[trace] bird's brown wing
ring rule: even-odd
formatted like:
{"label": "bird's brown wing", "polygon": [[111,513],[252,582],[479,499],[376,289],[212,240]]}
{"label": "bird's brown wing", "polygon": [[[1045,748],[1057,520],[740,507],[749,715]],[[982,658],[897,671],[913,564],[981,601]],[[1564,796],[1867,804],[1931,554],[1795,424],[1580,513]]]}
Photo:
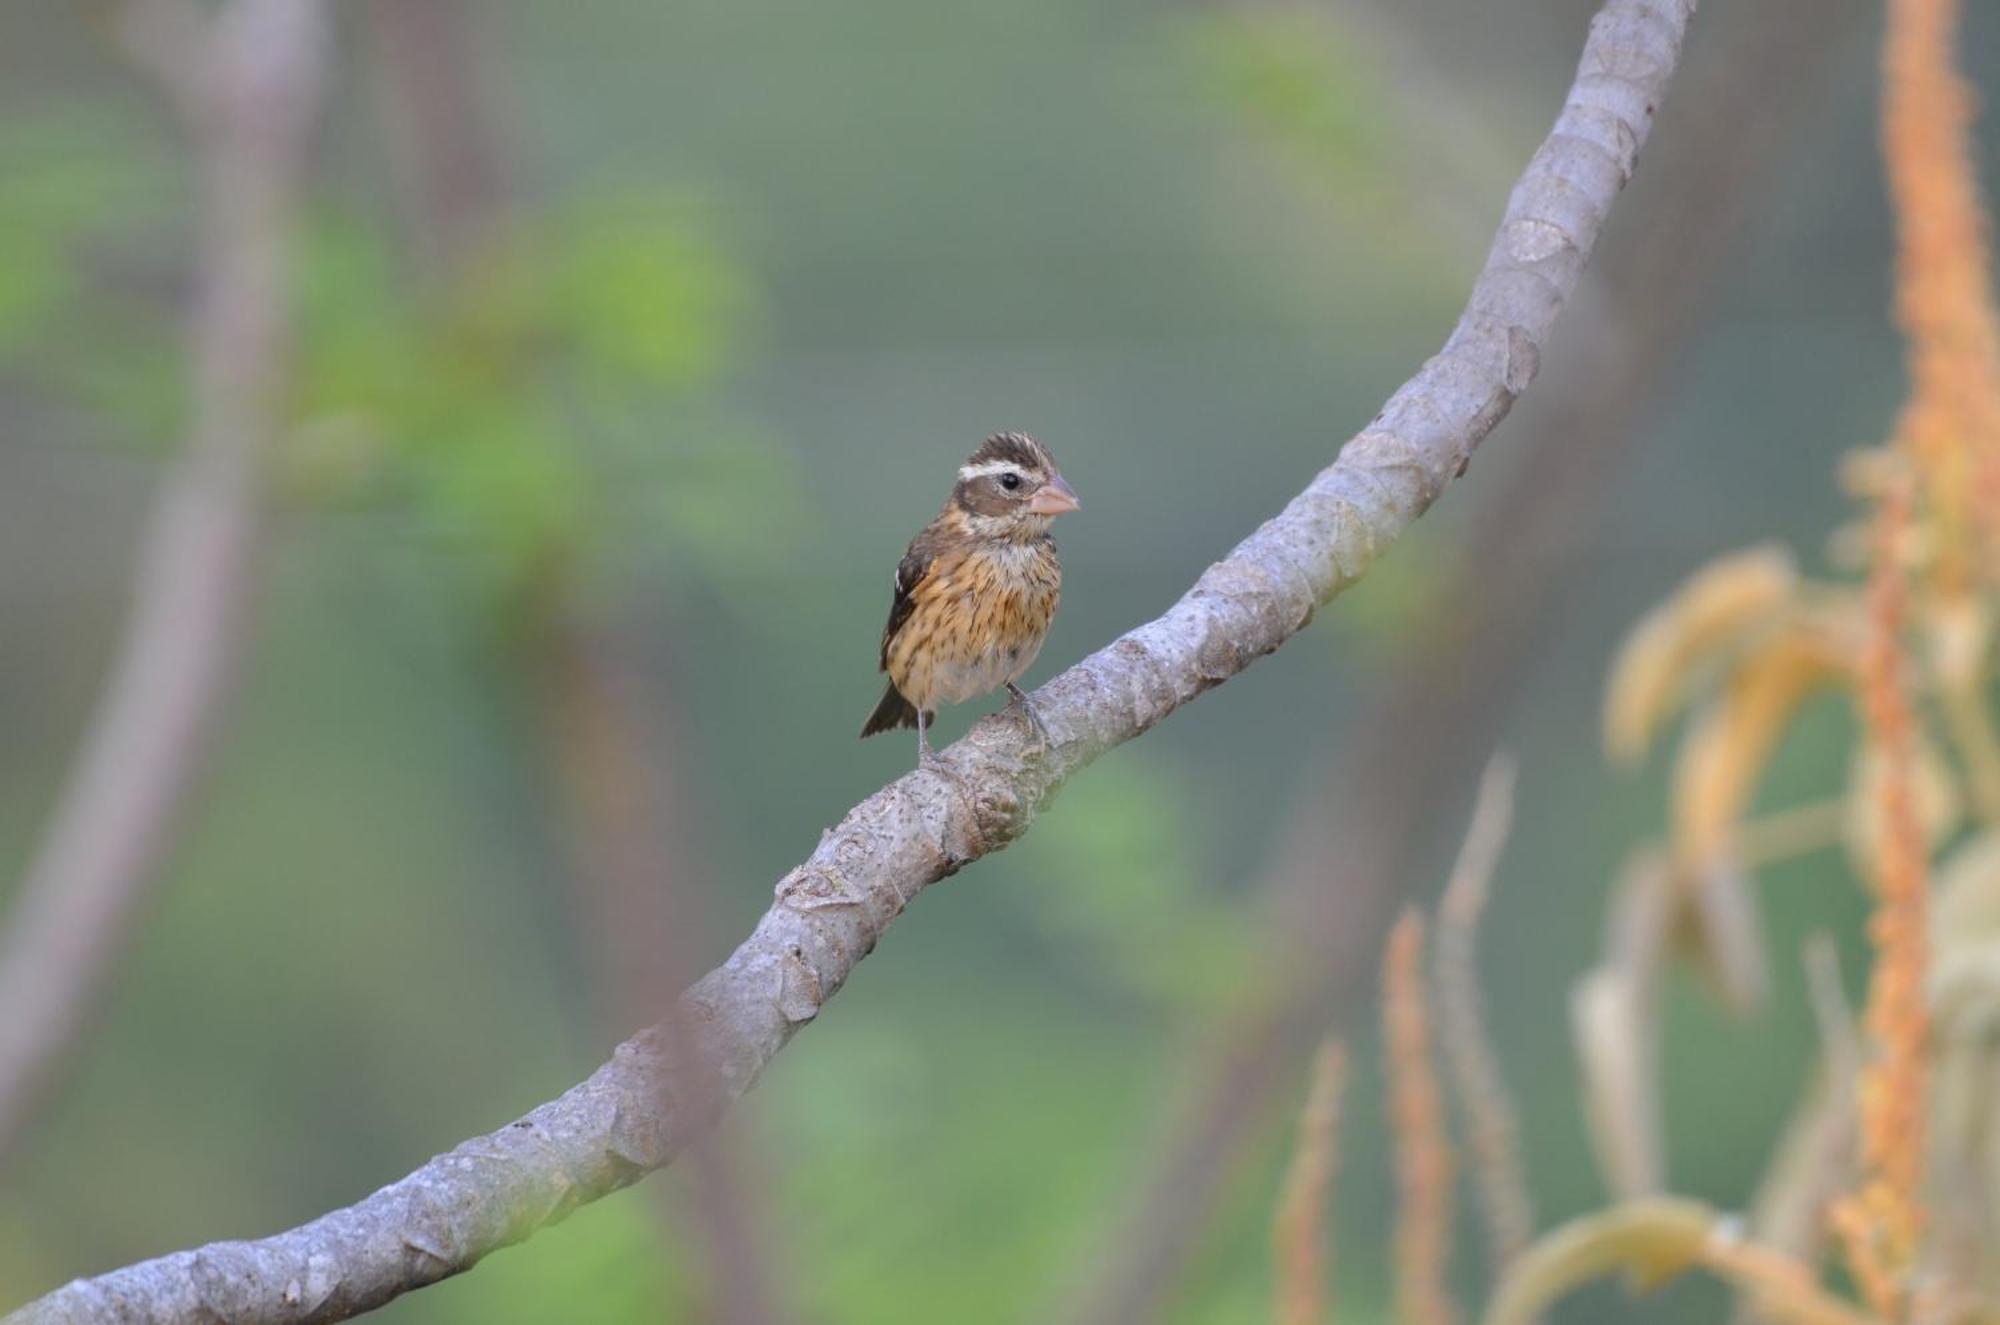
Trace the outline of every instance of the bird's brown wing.
{"label": "bird's brown wing", "polygon": [[890,643],[914,611],[916,589],[929,572],[935,559],[935,550],[930,529],[925,529],[910,545],[897,568],[894,579],[894,596],[881,641],[879,670],[887,671]]}

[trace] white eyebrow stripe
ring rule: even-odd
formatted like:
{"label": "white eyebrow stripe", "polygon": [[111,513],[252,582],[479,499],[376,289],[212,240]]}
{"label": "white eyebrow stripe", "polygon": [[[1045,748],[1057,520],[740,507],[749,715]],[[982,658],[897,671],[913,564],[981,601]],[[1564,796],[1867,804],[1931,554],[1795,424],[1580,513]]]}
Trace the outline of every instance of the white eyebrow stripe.
{"label": "white eyebrow stripe", "polygon": [[1018,471],[1019,467],[1015,462],[998,461],[977,465],[965,465],[959,471],[960,481],[967,481],[987,476],[1009,472]]}

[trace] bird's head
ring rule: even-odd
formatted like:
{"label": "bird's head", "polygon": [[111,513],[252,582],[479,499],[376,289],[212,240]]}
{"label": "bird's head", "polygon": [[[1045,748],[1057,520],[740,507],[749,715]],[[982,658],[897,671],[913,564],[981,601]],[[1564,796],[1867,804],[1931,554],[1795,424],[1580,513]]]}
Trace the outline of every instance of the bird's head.
{"label": "bird's head", "polygon": [[1005,432],[989,437],[961,466],[950,504],[970,532],[977,536],[1029,538],[1042,536],[1055,516],[1080,509],[1076,494],[1062,476],[1051,453],[1042,444],[1024,434]]}

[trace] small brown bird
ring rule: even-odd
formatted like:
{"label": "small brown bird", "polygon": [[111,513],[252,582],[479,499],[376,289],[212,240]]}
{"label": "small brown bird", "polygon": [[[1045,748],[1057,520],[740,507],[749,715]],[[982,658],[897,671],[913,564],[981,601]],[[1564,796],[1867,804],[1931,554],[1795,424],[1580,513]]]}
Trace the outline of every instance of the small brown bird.
{"label": "small brown bird", "polygon": [[939,704],[961,702],[1004,685],[1044,745],[1048,738],[1040,717],[1015,682],[1035,660],[1059,603],[1061,573],[1056,546],[1048,531],[1054,517],[1079,508],[1079,501],[1044,445],[1018,432],[990,436],[967,460],[941,513],[913,539],[895,573],[893,601],[881,642],[880,665],[891,681],[860,736],[911,726],[917,728],[920,766],[932,759],[926,731]]}

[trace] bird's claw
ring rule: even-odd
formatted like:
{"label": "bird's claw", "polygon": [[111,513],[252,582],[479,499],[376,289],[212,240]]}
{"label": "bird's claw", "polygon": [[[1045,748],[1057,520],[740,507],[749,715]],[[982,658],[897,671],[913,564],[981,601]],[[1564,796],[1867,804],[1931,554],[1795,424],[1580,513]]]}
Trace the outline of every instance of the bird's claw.
{"label": "bird's claw", "polygon": [[1031,734],[1035,737],[1037,751],[1045,752],[1052,747],[1053,741],[1041,717],[1027,694],[1010,682],[1007,687],[1010,693],[1009,709],[1016,712],[1024,718]]}

